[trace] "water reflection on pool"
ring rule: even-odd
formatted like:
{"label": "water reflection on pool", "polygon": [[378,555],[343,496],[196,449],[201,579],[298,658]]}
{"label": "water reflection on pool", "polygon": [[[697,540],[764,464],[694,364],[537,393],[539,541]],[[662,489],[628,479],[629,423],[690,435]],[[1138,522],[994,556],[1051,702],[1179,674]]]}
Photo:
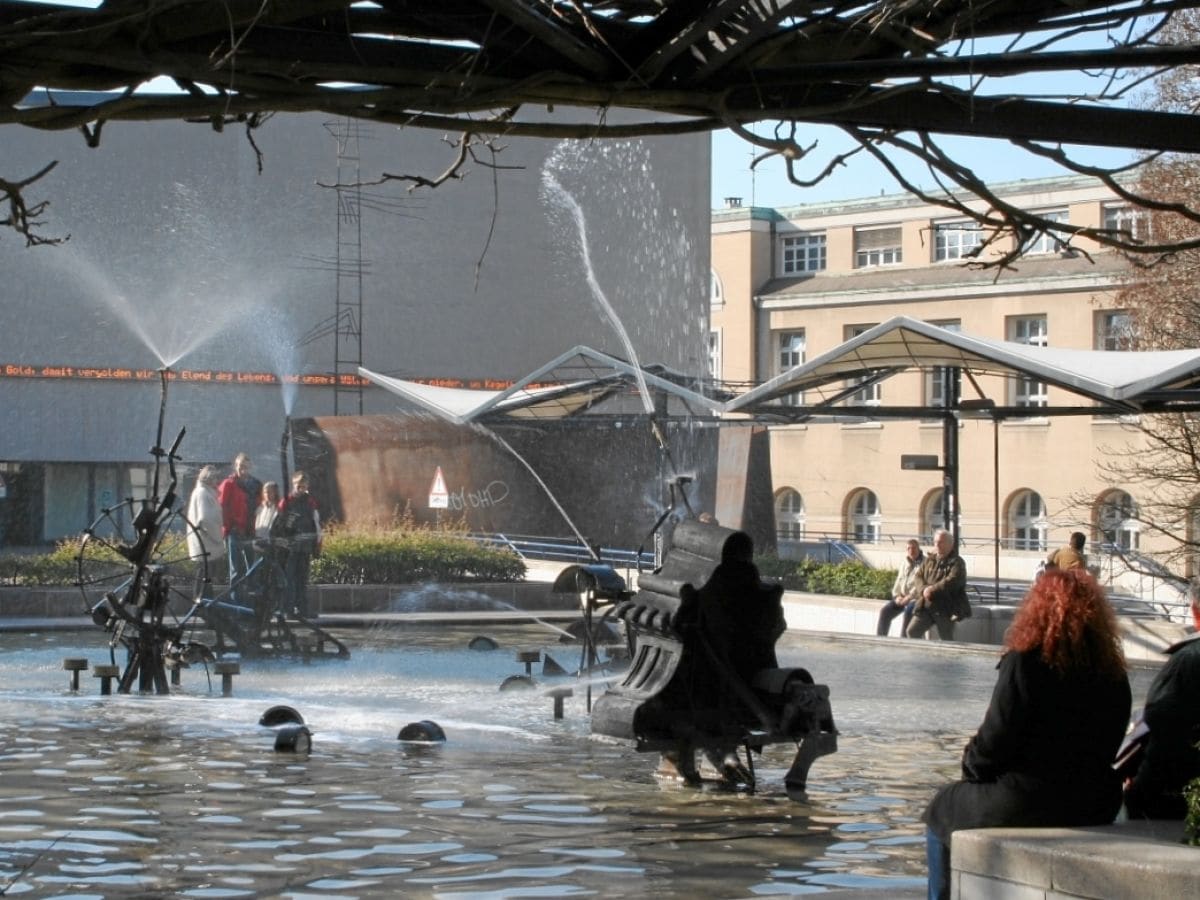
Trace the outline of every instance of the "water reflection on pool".
{"label": "water reflection on pool", "polygon": [[[349,633],[353,659],[316,665],[245,662],[229,699],[210,691],[202,670],[187,671],[179,694],[101,697],[86,672],[79,694],[71,694],[62,658],[85,655],[94,664],[108,661],[102,633],[0,637],[0,893],[14,896],[345,897],[381,896],[492,897],[606,896],[735,897],[815,893],[838,887],[893,889],[924,884],[921,810],[934,787],[955,776],[960,748],[981,717],[993,683],[995,654],[914,649],[903,642],[834,642],[785,638],[780,663],[805,666],[831,688],[840,752],[816,761],[810,776],[810,803],[788,800],[781,781],[792,756],[787,747],[770,747],[757,763],[761,789],[754,796],[660,783],[653,775],[655,758],[589,734],[584,691],[577,689],[557,721],[547,695],[497,690],[504,677],[525,671],[514,652],[541,648],[572,669],[579,650],[560,646],[544,629],[488,629],[501,648],[484,654],[465,649],[473,632],[405,629]],[[297,707],[315,732],[311,756],[274,753],[273,732],[256,724],[263,710],[279,702]],[[420,746],[396,741],[400,726],[421,719],[434,719],[448,734],[444,745]],[[1135,679],[1135,697],[1144,695],[1144,674]]]}

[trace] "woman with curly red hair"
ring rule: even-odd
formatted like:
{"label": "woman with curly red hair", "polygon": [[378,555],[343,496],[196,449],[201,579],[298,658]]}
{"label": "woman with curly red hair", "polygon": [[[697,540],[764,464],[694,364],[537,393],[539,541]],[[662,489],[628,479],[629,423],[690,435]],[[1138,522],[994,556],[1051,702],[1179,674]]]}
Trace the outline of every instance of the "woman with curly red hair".
{"label": "woman with curly red hair", "polygon": [[1074,570],[1049,570],[1036,582],[1022,603],[1007,634],[996,685],[984,721],[963,752],[963,780],[939,789],[925,813],[930,900],[949,897],[950,839],[955,830],[984,827],[1062,827],[1107,824],[1113,820],[1122,803],[1122,786],[1111,765],[1129,720],[1131,695],[1116,619],[1100,585],[1091,575]]}

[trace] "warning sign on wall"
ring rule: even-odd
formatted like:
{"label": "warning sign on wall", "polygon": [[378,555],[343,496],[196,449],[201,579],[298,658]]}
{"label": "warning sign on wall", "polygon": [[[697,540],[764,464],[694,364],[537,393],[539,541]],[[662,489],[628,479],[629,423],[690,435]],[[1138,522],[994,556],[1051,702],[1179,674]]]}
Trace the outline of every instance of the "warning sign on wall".
{"label": "warning sign on wall", "polygon": [[430,489],[428,505],[430,509],[444,509],[449,507],[449,495],[441,469],[439,465],[436,469],[432,485]]}

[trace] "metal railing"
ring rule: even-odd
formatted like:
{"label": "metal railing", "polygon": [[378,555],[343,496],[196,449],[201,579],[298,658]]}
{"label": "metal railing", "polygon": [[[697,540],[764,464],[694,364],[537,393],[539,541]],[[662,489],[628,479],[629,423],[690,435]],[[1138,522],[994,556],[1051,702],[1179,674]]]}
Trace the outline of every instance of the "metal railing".
{"label": "metal railing", "polygon": [[[508,534],[502,533],[472,533],[467,536],[482,544],[505,548],[527,559],[569,562],[582,564],[596,562],[592,550],[599,556],[600,562],[616,568],[639,568],[639,555],[638,551],[619,548],[594,547],[590,549],[577,540],[542,536]],[[641,570],[654,568],[654,552],[644,551],[640,555]]]}

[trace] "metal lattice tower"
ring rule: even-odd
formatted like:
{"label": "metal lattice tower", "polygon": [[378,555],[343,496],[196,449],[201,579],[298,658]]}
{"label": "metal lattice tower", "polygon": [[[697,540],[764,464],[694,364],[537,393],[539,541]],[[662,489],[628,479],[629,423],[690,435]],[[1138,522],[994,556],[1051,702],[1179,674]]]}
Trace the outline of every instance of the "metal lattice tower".
{"label": "metal lattice tower", "polygon": [[362,202],[360,144],[363,126],[358,120],[345,119],[325,126],[335,138],[337,147],[337,178],[335,193],[337,206],[336,227],[334,336],[335,340],[335,360],[334,415],[363,413],[363,388],[357,372],[363,361],[362,336],[363,288],[365,265],[362,253]]}

